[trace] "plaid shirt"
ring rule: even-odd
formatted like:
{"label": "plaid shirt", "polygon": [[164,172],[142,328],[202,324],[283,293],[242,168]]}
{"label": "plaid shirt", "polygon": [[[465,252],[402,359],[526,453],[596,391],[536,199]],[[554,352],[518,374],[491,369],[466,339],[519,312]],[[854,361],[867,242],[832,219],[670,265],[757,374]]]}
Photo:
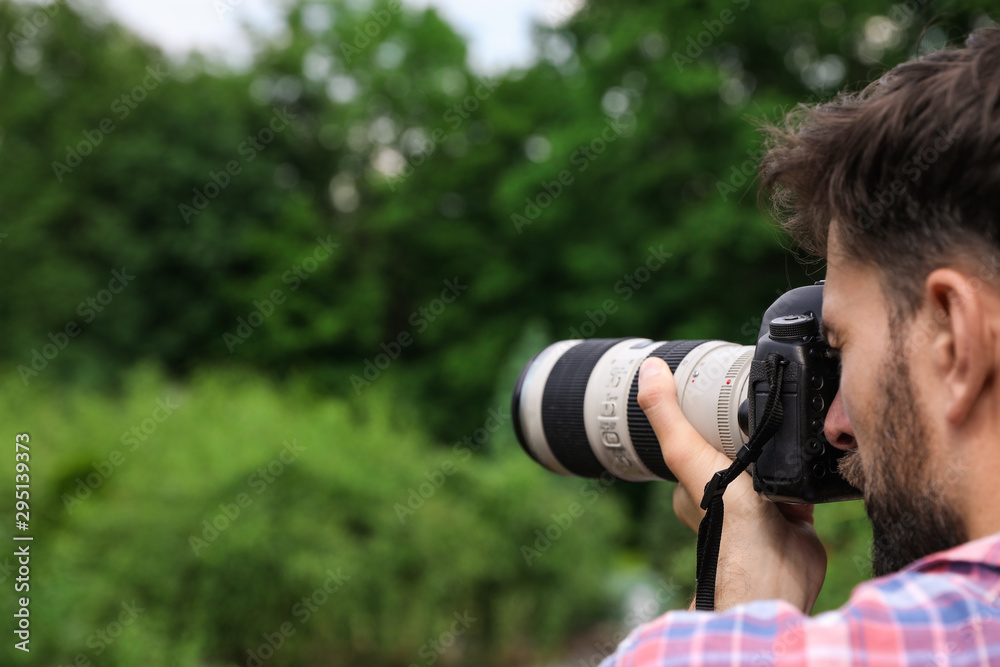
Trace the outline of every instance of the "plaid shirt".
{"label": "plaid shirt", "polygon": [[930,667],[1000,664],[1000,533],[922,558],[899,572],[858,585],[843,608],[809,617],[785,601],[756,601],[719,612],[673,611],[635,629],[600,667],[669,667],[799,666]]}

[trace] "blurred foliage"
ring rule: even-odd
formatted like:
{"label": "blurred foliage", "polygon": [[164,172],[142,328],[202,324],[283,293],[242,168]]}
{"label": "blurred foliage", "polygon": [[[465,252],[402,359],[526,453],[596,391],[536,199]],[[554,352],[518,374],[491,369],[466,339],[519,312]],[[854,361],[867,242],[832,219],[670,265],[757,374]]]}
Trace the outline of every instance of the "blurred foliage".
{"label": "blurred foliage", "polygon": [[[243,664],[287,622],[294,628],[268,665],[396,665],[422,661],[434,640],[452,628],[455,614],[471,621],[456,645],[473,664],[508,664],[550,647],[569,632],[603,617],[607,603],[600,584],[626,519],[618,499],[579,479],[556,480],[513,447],[506,430],[491,436],[506,445],[474,458],[470,446],[442,450],[415,432],[411,418],[378,389],[360,405],[316,397],[299,381],[279,388],[248,375],[197,375],[183,387],[166,384],[157,374],[144,369],[127,375],[121,399],[50,387],[25,391],[15,377],[0,387],[0,411],[31,425],[33,550],[31,577],[32,664],[69,664],[79,654],[98,665]],[[126,619],[124,630],[100,635],[133,602],[144,611]],[[565,515],[575,502],[584,510],[566,526]],[[0,603],[8,619],[16,604],[9,594]],[[3,648],[5,665],[18,654],[8,641]],[[12,526],[11,507],[3,507],[0,518]]]}
{"label": "blurred foliage", "polygon": [[[437,433],[456,438],[476,425],[472,405],[489,400],[500,367],[531,321],[542,321],[553,338],[567,337],[610,299],[619,307],[595,335],[712,336],[752,343],[749,326],[779,291],[809,280],[788,256],[774,230],[755,208],[752,174],[760,118],[775,118],[798,101],[822,99],[840,85],[858,85],[922,45],[957,37],[985,15],[925,3],[905,21],[872,20],[880,3],[753,3],[738,1],[695,3],[592,3],[560,28],[538,29],[539,64],[487,80],[468,70],[463,42],[432,10],[398,12],[396,3],[312,2],[290,6],[284,36],[262,47],[251,68],[234,73],[196,58],[174,63],[114,24],[57,3],[32,25],[32,6],[0,1],[0,87],[2,252],[0,280],[17,286],[0,305],[0,335],[7,364],[106,385],[139,360],[153,359],[178,376],[206,363],[246,363],[280,376],[305,371],[323,391],[347,396],[368,388],[350,376],[377,382],[390,373],[422,403],[424,418]],[[620,282],[644,264],[652,246],[671,256],[665,266],[635,290]],[[403,333],[411,336],[397,363],[378,373],[372,362]],[[55,359],[46,359],[43,347],[74,321],[82,330]],[[135,277],[121,294],[100,293],[122,268]],[[453,306],[437,302],[448,280],[467,286]],[[276,289],[286,298],[272,310],[267,302]],[[317,239],[339,245],[325,256]],[[926,18],[942,24],[923,34]]]}
{"label": "blurred foliage", "polygon": [[[755,204],[753,175],[761,125],[801,102],[821,101],[843,86],[857,89],[903,59],[953,41],[988,20],[988,2],[819,0],[773,3],[733,0],[656,3],[592,0],[578,13],[536,28],[537,64],[488,78],[468,68],[464,41],[434,12],[377,1],[304,0],[288,3],[284,31],[259,46],[252,64],[236,71],[199,56],[173,61],[83,2],[39,6],[0,0],[0,281],[9,286],[0,305],[3,410],[39,443],[36,510],[41,517],[36,601],[41,664],[69,660],[134,597],[148,608],[98,664],[246,664],[248,651],[289,617],[290,607],[340,567],[351,579],[273,659],[273,664],[426,664],[419,649],[449,626],[452,612],[468,609],[478,620],[448,654],[450,660],[521,664],[613,613],[608,595],[615,572],[693,580],[692,536],[671,516],[670,485],[616,486],[529,569],[517,549],[579,496],[585,482],[549,476],[517,451],[506,429],[457,471],[419,513],[401,525],[393,509],[454,451],[444,446],[476,432],[507,395],[521,365],[545,343],[574,335],[721,338],[751,344],[762,312],[780,291],[819,278],[821,269],[802,270]],[[857,503],[817,508],[817,524],[831,552],[831,569],[817,609],[838,605],[867,573],[858,567],[870,535]],[[308,451],[197,558],[188,537],[247,487],[247,478],[291,437]],[[62,501],[168,393],[184,405],[72,514]],[[668,255],[661,269],[644,273],[650,254]]]}

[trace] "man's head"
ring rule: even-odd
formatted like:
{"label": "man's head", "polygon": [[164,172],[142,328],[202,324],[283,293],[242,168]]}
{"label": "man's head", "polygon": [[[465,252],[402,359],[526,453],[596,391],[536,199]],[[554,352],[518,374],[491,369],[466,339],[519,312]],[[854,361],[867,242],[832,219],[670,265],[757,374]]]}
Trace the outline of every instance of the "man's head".
{"label": "man's head", "polygon": [[1000,529],[1000,513],[985,512],[973,500],[989,503],[992,489],[969,486],[1000,470],[1000,393],[995,385],[1000,364],[1000,118],[1000,29],[974,33],[963,49],[945,50],[902,64],[858,94],[844,94],[831,103],[796,110],[782,128],[771,129],[771,147],[761,163],[761,189],[792,238],[808,251],[828,260],[823,317],[831,345],[842,350],[841,390],[827,418],[827,436],[834,445],[857,451],[844,457],[844,475],[863,488],[875,535],[872,560],[876,574],[888,573],[924,555]]}

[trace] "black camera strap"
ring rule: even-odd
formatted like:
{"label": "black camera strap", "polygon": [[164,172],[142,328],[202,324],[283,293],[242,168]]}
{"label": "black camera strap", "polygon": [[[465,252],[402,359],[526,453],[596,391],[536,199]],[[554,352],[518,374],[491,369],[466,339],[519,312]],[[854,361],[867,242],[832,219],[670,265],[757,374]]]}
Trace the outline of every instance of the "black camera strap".
{"label": "black camera strap", "polygon": [[724,516],[723,494],[729,484],[745,471],[747,467],[759,457],[765,443],[775,435],[783,420],[783,410],[780,394],[786,360],[776,353],[770,353],[762,360],[769,387],[761,422],[756,427],[748,442],[741,448],[731,466],[727,469],[716,472],[706,485],[701,507],[707,511],[698,529],[696,584],[696,611],[713,611],[715,606],[716,575]]}

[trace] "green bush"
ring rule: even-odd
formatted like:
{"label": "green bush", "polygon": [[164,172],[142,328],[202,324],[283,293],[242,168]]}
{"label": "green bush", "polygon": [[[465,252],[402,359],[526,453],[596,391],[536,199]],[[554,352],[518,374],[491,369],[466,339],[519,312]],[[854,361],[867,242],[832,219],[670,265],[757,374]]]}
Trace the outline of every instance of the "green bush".
{"label": "green bush", "polygon": [[[33,384],[27,391],[16,379],[0,387],[0,408],[15,429],[31,434],[33,559],[31,577],[32,651],[26,664],[175,665],[256,665],[247,651],[280,643],[267,665],[428,665],[439,651],[478,664],[517,662],[553,648],[562,637],[595,621],[610,607],[601,589],[620,541],[624,515],[617,499],[582,480],[556,479],[515,448],[506,422],[477,452],[461,447],[442,448],[421,435],[417,420],[383,387],[374,387],[353,404],[314,396],[294,381],[278,387],[256,376],[233,373],[200,374],[184,387],[167,384],[155,371],[132,372],[119,398]],[[583,513],[564,528],[571,504],[578,503]],[[10,619],[12,596],[5,596],[2,611]],[[5,459],[0,471],[10,480],[12,463]],[[556,538],[549,548],[539,536],[547,531]],[[7,642],[3,662],[18,654]],[[2,519],[14,522],[6,507]]]}

